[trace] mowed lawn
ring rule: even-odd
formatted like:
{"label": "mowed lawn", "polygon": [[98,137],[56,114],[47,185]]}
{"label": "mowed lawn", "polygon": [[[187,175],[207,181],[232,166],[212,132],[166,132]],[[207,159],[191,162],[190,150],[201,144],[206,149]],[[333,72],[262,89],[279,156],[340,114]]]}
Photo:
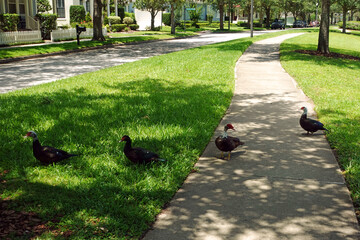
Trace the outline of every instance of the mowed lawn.
{"label": "mowed lawn", "polygon": [[[332,148],[336,150],[341,167],[349,185],[353,200],[358,208],[360,207],[360,60],[350,60],[339,58],[329,58],[318,56],[311,56],[294,52],[294,50],[304,49],[309,50],[316,50],[317,46],[318,33],[310,33],[285,41],[281,46],[281,62],[286,71],[293,76],[308,97],[309,96],[314,102],[316,111],[320,120],[325,124],[326,128],[331,130],[326,134]],[[350,55],[360,57],[360,36],[350,34],[330,33],[330,51],[332,52]]]}
{"label": "mowed lawn", "polygon": [[[231,101],[234,87],[234,69],[236,61],[253,41],[285,33],[281,32],[264,36],[260,36],[202,47],[155,57],[9,93],[0,95],[0,176],[1,180],[0,187],[1,199],[5,199],[11,209],[36,212],[52,229],[39,238],[52,238],[64,231],[69,238],[84,239],[95,237],[102,239],[137,239],[152,223],[164,204],[168,202],[181,185],[206,146]],[[32,140],[22,138],[30,130],[36,131],[42,144],[56,147],[80,155],[51,166],[43,166],[32,156]],[[156,152],[168,162],[145,165],[134,165],[122,154],[124,143],[118,142],[125,133],[133,139],[133,144]]]}

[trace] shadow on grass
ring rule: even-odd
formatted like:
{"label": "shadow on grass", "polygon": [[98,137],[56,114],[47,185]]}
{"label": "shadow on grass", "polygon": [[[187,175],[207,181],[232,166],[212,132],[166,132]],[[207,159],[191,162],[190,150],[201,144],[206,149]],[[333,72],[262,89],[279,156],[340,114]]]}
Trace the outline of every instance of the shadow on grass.
{"label": "shadow on grass", "polygon": [[[51,92],[34,93],[27,95],[17,92],[10,94],[1,95],[1,116],[7,116],[0,121],[1,127],[0,136],[3,140],[0,148],[1,170],[9,170],[6,181],[0,185],[2,195],[11,199],[13,208],[36,211],[45,219],[50,220],[59,214],[64,215],[60,225],[76,231],[77,236],[86,237],[94,233],[95,226],[89,223],[90,219],[99,219],[100,225],[109,230],[102,233],[107,236],[124,236],[137,237],[147,228],[161,208],[170,199],[185,178],[213,134],[212,127],[216,126],[229,103],[232,93],[221,91],[217,88],[204,85],[188,85],[180,82],[174,83],[161,79],[146,78],[122,83],[99,82],[99,87],[107,90],[101,91],[80,87],[69,90],[61,89]],[[48,145],[81,155],[53,166],[43,167],[32,155],[31,142],[21,138],[28,130],[34,130],[38,133],[40,141],[43,145]],[[122,153],[123,145],[118,142],[124,133],[133,137],[134,145],[143,147],[159,153],[161,157],[167,159],[168,163],[137,166],[129,162]]]}

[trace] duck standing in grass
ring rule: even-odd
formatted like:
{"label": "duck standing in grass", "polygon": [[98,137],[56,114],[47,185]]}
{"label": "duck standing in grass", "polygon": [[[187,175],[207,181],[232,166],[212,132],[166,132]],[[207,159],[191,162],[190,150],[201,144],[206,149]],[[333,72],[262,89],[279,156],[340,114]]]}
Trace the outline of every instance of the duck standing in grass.
{"label": "duck standing in grass", "polygon": [[167,160],[159,158],[159,155],[146,149],[138,147],[133,148],[131,144],[132,142],[129,136],[125,135],[121,138],[120,142],[121,142],[125,141],[126,143],[124,147],[124,153],[127,158],[134,163],[139,164],[146,164],[152,162],[162,161],[163,162]]}
{"label": "duck standing in grass", "polygon": [[229,129],[235,130],[232,124],[226,124],[224,128],[224,133],[216,138],[215,143],[217,147],[221,152],[221,157],[219,158],[223,158],[223,152],[228,152],[228,160],[230,160],[231,151],[241,145],[244,145],[244,142],[241,142],[239,138],[228,136],[227,131]]}
{"label": "duck standing in grass", "polygon": [[324,129],[324,124],[320,122],[313,119],[307,117],[307,108],[305,107],[301,107],[301,110],[303,110],[303,112],[302,114],[299,122],[301,127],[306,131],[308,135],[310,131],[311,134],[319,130],[324,130],[328,131],[325,127]]}
{"label": "duck standing in grass", "polygon": [[48,146],[41,146],[36,133],[33,131],[29,131],[24,137],[24,138],[31,137],[33,138],[33,156],[43,164],[48,165],[54,163],[59,162],[65,159],[75,156],[77,156],[77,154],[71,154],[65,151]]}

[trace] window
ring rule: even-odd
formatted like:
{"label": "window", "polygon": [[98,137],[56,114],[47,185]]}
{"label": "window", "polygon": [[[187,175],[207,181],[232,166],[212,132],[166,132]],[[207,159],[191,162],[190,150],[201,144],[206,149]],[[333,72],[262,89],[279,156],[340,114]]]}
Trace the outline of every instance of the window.
{"label": "window", "polygon": [[85,5],[86,12],[90,12],[90,1],[88,1],[90,0],[86,1],[86,7]]}
{"label": "window", "polygon": [[65,11],[64,0],[56,0],[57,13],[59,18],[65,18]]}

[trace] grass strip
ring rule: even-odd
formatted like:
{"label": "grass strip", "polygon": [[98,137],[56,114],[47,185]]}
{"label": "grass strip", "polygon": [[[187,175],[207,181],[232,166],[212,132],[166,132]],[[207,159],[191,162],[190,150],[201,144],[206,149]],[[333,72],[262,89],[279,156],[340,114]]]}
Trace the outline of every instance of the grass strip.
{"label": "grass strip", "polygon": [[[87,239],[95,236],[100,239],[137,239],[154,220],[164,204],[169,201],[181,185],[206,146],[229,104],[234,91],[234,69],[236,61],[252,42],[286,33],[282,32],[248,38],[196,48],[142,60],[58,81],[0,95],[0,172],[2,180],[0,186],[1,199],[7,199],[11,208],[24,211],[33,211],[39,214],[55,231],[44,234],[39,239],[53,238],[57,232],[67,232],[71,239]],[[42,166],[32,155],[31,141],[21,138],[29,130],[36,130],[42,143],[82,155],[52,166]],[[140,146],[156,152],[169,162],[139,166],[132,164],[122,153],[123,145],[118,142],[124,133],[130,135],[135,146]]]}
{"label": "grass strip", "polygon": [[[340,164],[350,188],[351,194],[356,206],[360,207],[360,100],[360,77],[359,73],[360,67],[360,61],[337,58],[328,58],[297,53],[295,50],[303,49],[308,50],[316,50],[317,46],[318,33],[310,33],[294,38],[285,41],[281,46],[281,62],[286,71],[295,78],[307,96],[308,96],[314,101],[319,118],[326,126],[330,131],[326,134],[332,148],[336,150]],[[344,54],[360,57],[360,35],[335,33],[330,33],[330,52],[334,52]]]}
{"label": "grass strip", "polygon": [[168,34],[149,35],[143,36],[133,36],[113,38],[107,38],[107,40],[103,42],[101,41],[82,41],[78,46],[76,42],[72,42],[57,44],[50,44],[35,46],[24,47],[0,48],[0,59],[12,58],[28,56],[43,54],[60,52],[78,49],[88,48],[101,46],[105,45],[118,44],[146,41],[164,39],[170,39],[194,35],[193,33],[178,33],[174,35]]}

